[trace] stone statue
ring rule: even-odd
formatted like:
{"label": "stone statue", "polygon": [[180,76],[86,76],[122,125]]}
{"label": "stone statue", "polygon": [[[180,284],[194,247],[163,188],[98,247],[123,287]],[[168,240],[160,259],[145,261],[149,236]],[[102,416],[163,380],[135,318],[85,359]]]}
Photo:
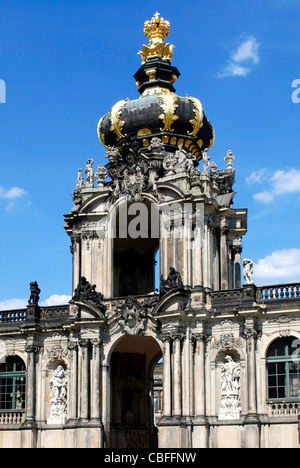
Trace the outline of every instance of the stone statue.
{"label": "stone statue", "polygon": [[61,421],[65,419],[67,410],[67,386],[68,380],[64,369],[60,364],[54,372],[54,374],[50,382],[50,387],[52,391],[51,396],[51,409],[50,422],[48,419],[48,423]]}
{"label": "stone statue", "polygon": [[81,277],[80,282],[74,292],[73,301],[85,301],[93,303],[97,307],[105,314],[106,307],[103,303],[104,296],[100,293],[96,292],[96,285],[91,285],[85,277]]}
{"label": "stone statue", "polygon": [[30,289],[31,293],[30,298],[28,304],[31,305],[38,305],[40,297],[41,290],[40,289],[37,282],[36,281],[30,283]]}
{"label": "stone statue", "polygon": [[202,152],[203,166],[203,173],[208,173],[208,170],[210,166],[210,156],[208,154],[208,149],[206,149]]}
{"label": "stone statue", "polygon": [[241,369],[240,364],[235,362],[229,354],[225,358],[225,362],[221,369],[221,406],[220,410],[219,419],[223,420],[230,419],[238,419],[240,416],[241,407],[240,396],[240,385]]}
{"label": "stone statue", "polygon": [[253,262],[249,259],[244,259],[243,264],[244,270],[243,275],[246,285],[253,285],[254,283],[252,279],[253,273]]}
{"label": "stone statue", "polygon": [[148,151],[150,151],[153,153],[160,153],[165,150],[165,148],[161,139],[157,137],[154,137],[151,141],[151,143],[148,148]]}
{"label": "stone statue", "polygon": [[173,290],[180,289],[184,288],[182,280],[181,274],[174,269],[176,268],[170,267],[170,272],[167,279],[165,281],[162,275],[161,278],[161,295],[167,294],[169,292]]}
{"label": "stone statue", "polygon": [[76,188],[77,190],[81,190],[83,188],[84,182],[83,172],[81,168],[78,171],[78,175],[77,179]]}
{"label": "stone statue", "polygon": [[170,153],[164,158],[163,162],[163,166],[166,171],[167,171],[166,176],[169,176],[175,174],[175,169],[177,162],[177,158],[175,154],[171,153]]}
{"label": "stone statue", "polygon": [[85,187],[90,188],[92,188],[93,187],[95,178],[94,177],[94,171],[93,167],[94,161],[93,159],[88,159],[87,162],[86,169],[85,167],[85,172],[87,175],[85,185]]}
{"label": "stone statue", "polygon": [[228,355],[225,358],[225,362],[221,370],[222,381],[221,382],[222,390],[222,394],[229,394],[239,392],[240,370],[240,366],[233,361],[232,357]]}

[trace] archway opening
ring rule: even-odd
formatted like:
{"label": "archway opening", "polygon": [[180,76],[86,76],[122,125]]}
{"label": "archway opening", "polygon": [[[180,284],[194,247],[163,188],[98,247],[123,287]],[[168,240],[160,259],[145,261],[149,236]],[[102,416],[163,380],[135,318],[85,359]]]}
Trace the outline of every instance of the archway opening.
{"label": "archway opening", "polygon": [[111,362],[111,425],[110,444],[111,448],[153,448],[157,446],[157,432],[155,427],[154,408],[154,395],[153,372],[156,365],[162,356],[161,348],[154,338],[141,336],[127,336],[122,338],[116,346],[112,355]]}
{"label": "archway opening", "polygon": [[113,264],[114,268],[113,283],[113,297],[121,297],[143,295],[151,293],[155,288],[156,260],[155,256],[159,247],[159,213],[157,204],[146,201],[142,203],[125,203],[119,207],[116,217],[115,236],[113,248]]}

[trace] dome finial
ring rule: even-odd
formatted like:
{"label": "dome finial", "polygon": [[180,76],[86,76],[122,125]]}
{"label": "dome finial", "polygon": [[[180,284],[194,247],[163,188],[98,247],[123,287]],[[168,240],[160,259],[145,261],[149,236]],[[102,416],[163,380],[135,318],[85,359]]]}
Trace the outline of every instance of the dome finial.
{"label": "dome finial", "polygon": [[173,50],[175,46],[174,45],[166,44],[164,43],[165,39],[169,34],[170,30],[170,22],[165,20],[161,16],[160,18],[160,13],[156,12],[154,16],[150,21],[146,21],[144,25],[144,35],[149,38],[149,45],[143,45],[143,50],[138,52],[142,59],[143,64],[152,58],[160,57],[163,60],[168,60],[170,63],[174,54]]}

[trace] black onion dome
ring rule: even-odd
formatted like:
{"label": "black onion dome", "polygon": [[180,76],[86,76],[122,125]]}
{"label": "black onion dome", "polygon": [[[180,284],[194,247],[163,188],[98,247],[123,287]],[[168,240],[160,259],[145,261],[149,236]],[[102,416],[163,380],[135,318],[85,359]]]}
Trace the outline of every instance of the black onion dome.
{"label": "black onion dome", "polygon": [[[173,84],[180,75],[179,71],[171,65],[171,58],[173,54],[173,46],[161,42],[152,44],[150,39],[150,46],[143,46],[143,51],[139,53],[143,60],[143,64],[134,77],[138,86],[141,97],[135,100],[126,100],[120,101],[114,105],[110,112],[101,119],[98,126],[98,135],[100,140],[106,148],[122,146],[129,137],[138,142],[141,147],[148,147],[153,137],[160,137],[167,151],[176,151],[180,145],[192,152],[197,159],[201,159],[203,151],[211,148],[214,142],[214,129],[204,114],[201,102],[195,98],[186,96],[182,97],[176,95]],[[151,20],[162,24],[163,18],[157,18]]]}

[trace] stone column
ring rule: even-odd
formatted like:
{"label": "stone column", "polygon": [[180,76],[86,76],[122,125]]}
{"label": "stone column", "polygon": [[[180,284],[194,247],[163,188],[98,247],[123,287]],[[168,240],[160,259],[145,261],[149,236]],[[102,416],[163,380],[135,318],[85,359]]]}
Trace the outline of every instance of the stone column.
{"label": "stone column", "polygon": [[73,293],[80,281],[81,271],[81,235],[77,234],[71,237],[72,241],[71,252],[73,256]]}
{"label": "stone column", "polygon": [[227,290],[229,285],[229,279],[228,248],[227,244],[228,238],[229,229],[227,225],[223,223],[221,227],[221,289],[223,290]]}
{"label": "stone column", "polygon": [[171,338],[168,336],[162,336],[162,340],[164,343],[163,369],[163,409],[164,417],[169,417],[172,413],[172,408],[171,385]]}
{"label": "stone column", "polygon": [[101,399],[101,365],[100,361],[101,355],[101,338],[97,338],[91,340],[93,352],[93,374],[91,392],[91,419],[97,420],[101,420],[101,413],[100,409]]}
{"label": "stone column", "polygon": [[256,416],[257,410],[256,387],[256,361],[255,352],[257,332],[252,328],[246,328],[245,336],[247,344],[247,376],[248,380],[247,384],[248,394],[248,417]]}
{"label": "stone column", "polygon": [[235,287],[236,289],[240,289],[242,287],[241,274],[241,260],[242,246],[240,245],[237,245],[233,246],[233,251],[235,262]]}
{"label": "stone column", "polygon": [[78,370],[77,353],[78,347],[77,342],[73,341],[68,342],[68,348],[70,351],[71,366],[70,371],[70,375],[69,398],[69,420],[74,422],[77,418],[77,405],[78,399],[77,401],[78,390],[77,386],[78,380],[78,375],[77,377]]}
{"label": "stone column", "polygon": [[174,342],[174,351],[173,349],[174,357],[173,377],[174,381],[173,392],[174,397],[173,416],[182,416],[182,399],[181,364],[181,335],[176,335]]}
{"label": "stone column", "polygon": [[36,398],[35,375],[35,354],[39,348],[31,344],[27,344],[25,350],[28,356],[27,361],[27,368],[26,391],[26,414],[25,425],[29,425],[33,423],[35,419],[35,403]]}
{"label": "stone column", "polygon": [[80,339],[79,343],[81,350],[81,377],[80,400],[80,419],[85,421],[89,419],[89,339]]}
{"label": "stone column", "polygon": [[206,413],[205,408],[205,345],[206,337],[204,333],[202,333],[193,336],[195,345],[195,416],[198,418],[204,418]]}

